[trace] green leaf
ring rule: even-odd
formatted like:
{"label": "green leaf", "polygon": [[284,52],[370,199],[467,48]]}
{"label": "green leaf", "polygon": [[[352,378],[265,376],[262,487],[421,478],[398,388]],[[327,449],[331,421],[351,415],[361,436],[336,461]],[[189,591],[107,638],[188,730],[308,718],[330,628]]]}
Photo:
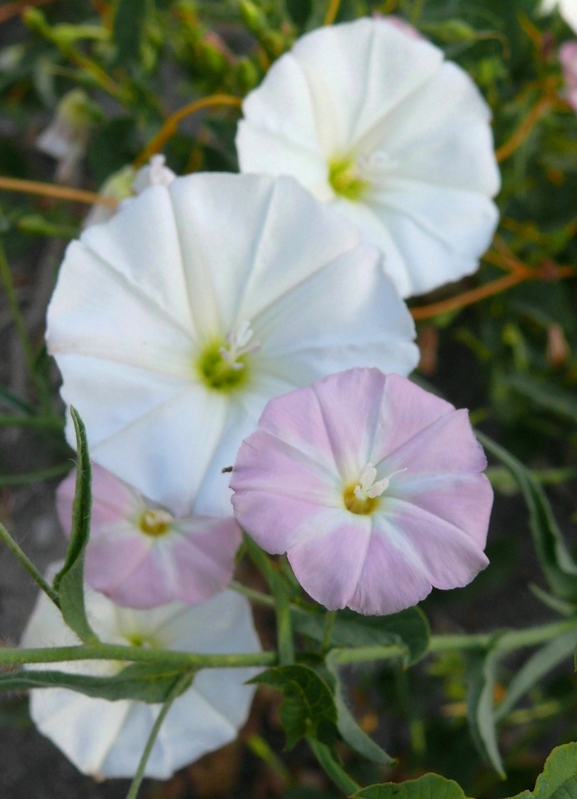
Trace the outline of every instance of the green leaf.
{"label": "green leaf", "polygon": [[354,718],[347,705],[343,694],[343,690],[338,671],[338,663],[339,649],[333,649],[326,658],[326,665],[334,680],[334,700],[337,712],[337,727],[344,741],[359,753],[374,762],[384,765],[389,765],[395,762],[384,750],[363,731]]}
{"label": "green leaf", "polygon": [[476,432],[480,443],[505,465],[514,476],[523,494],[529,510],[531,530],[537,554],[552,592],[558,597],[564,600],[577,602],[577,567],[566,547],[556,522],[548,500],[542,488],[527,469],[512,455],[503,448],[481,433]]}
{"label": "green leaf", "polygon": [[98,643],[99,639],[91,628],[86,614],[84,596],[84,555],[90,532],[91,506],[91,468],[85,428],[75,409],[71,406],[70,411],[75,428],[77,447],[77,470],[76,487],[72,513],[72,526],[70,540],[63,567],[54,578],[53,585],[59,596],[62,614],[65,622],[79,637],[84,643]]}
{"label": "green leaf", "polygon": [[538,778],[533,792],[526,791],[518,795],[513,799],[577,799],[577,743],[569,743],[555,748],[546,761],[543,772]]}
{"label": "green leaf", "polygon": [[428,774],[418,779],[406,781],[402,783],[389,783],[369,786],[358,791],[353,794],[354,799],[465,799],[465,794],[457,783],[435,774]]}
{"label": "green leaf", "polygon": [[147,0],[117,0],[113,26],[113,40],[117,47],[117,63],[124,65],[139,60],[142,39],[147,9]]}
{"label": "green leaf", "polygon": [[577,417],[577,395],[556,385],[551,380],[545,381],[526,374],[510,374],[507,379],[509,386],[515,391],[531,401],[536,405],[545,410],[551,411],[573,423]]}
{"label": "green leaf", "polygon": [[292,665],[272,668],[255,677],[250,682],[268,685],[282,691],[284,698],[280,713],[281,721],[287,737],[286,750],[291,749],[301,739],[307,736],[312,736],[328,746],[333,746],[336,736],[337,712],[330,689],[315,671],[308,667],[300,665]]}
{"label": "green leaf", "polygon": [[[429,644],[430,631],[426,617],[417,606],[395,614],[382,617],[364,616],[349,610],[337,611],[331,637],[331,644],[336,647],[390,646],[395,644],[406,647],[408,654],[408,662],[412,664],[419,660],[426,652]],[[323,641],[325,626],[325,612],[318,613],[292,608],[294,630],[319,642]]]}
{"label": "green leaf", "polygon": [[494,712],[495,720],[498,721],[505,717],[524,694],[543,677],[565,660],[571,656],[577,644],[577,631],[573,630],[551,641],[530,657],[516,674],[509,686],[506,696]]}
{"label": "green leaf", "polygon": [[467,714],[471,735],[478,750],[486,762],[491,765],[500,776],[506,778],[498,747],[496,725],[493,704],[493,695],[495,680],[495,673],[499,652],[494,650],[488,652],[482,651],[473,651],[467,654],[467,680],[468,684],[467,703]]}
{"label": "green leaf", "polygon": [[126,699],[152,703],[163,703],[183,674],[182,670],[169,667],[144,664],[131,664],[112,677],[101,677],[82,675],[54,670],[24,670],[14,673],[0,675],[0,692],[31,690],[38,688],[66,688],[94,698],[101,698],[111,701]]}

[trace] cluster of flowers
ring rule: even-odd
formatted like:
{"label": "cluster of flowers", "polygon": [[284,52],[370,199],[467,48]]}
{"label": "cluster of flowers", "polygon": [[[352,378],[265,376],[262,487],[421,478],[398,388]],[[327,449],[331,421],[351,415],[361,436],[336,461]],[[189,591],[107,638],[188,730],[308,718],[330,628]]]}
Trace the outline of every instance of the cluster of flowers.
{"label": "cluster of flowers", "polygon": [[[405,379],[417,363],[413,321],[403,299],[474,272],[496,226],[497,212],[491,199],[500,187],[486,105],[470,78],[429,42],[386,19],[363,19],[309,33],[273,65],[262,85],[246,98],[237,139],[242,174],[198,174],[177,179],[158,156],[135,178],[134,193],[106,223],[91,225],[68,249],[49,310],[47,340],[63,376],[62,396],[84,419],[94,462],[92,526],[86,561],[88,615],[103,640],[202,652],[254,652],[260,649],[247,600],[228,588],[243,527],[269,554],[286,553],[297,579],[311,597],[329,609],[348,607],[366,614],[388,614],[416,604],[432,590],[466,585],[488,562],[483,554],[493,493],[482,471],[487,463],[465,414]],[[132,775],[159,708],[136,702],[111,703],[58,689],[34,691],[31,712],[37,724],[84,772],[109,776]],[[246,718],[252,695],[245,670],[201,672],[190,689],[173,704],[147,766],[147,774],[160,777],[233,738]],[[77,640],[45,598],[40,600],[23,639],[26,646],[61,645]],[[58,489],[58,507],[63,526],[69,531],[74,475]],[[95,664],[76,663],[70,669],[95,674]],[[230,487],[222,469],[234,463]]]}

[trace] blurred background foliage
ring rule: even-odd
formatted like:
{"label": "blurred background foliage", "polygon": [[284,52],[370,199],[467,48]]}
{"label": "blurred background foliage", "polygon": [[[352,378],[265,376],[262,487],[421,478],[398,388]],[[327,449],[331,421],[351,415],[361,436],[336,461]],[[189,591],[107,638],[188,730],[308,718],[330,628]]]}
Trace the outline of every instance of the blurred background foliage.
{"label": "blurred background foliage", "polygon": [[[243,0],[42,0],[0,5],[0,177],[42,182],[70,190],[98,191],[111,177],[160,148],[177,175],[200,170],[237,171],[234,141],[240,99],[260,82],[272,62],[288,49],[298,36],[332,18],[342,22],[367,14],[397,14],[415,26],[471,74],[493,110],[495,140],[504,182],[498,200],[502,216],[496,239],[476,275],[412,302],[423,357],[415,379],[472,412],[472,421],[521,460],[545,486],[570,550],[575,554],[577,514],[577,166],[577,116],[566,100],[557,52],[561,44],[576,37],[557,14],[540,16],[536,0]],[[504,719],[499,730],[508,778],[504,781],[481,761],[466,730],[468,664],[464,653],[443,652],[408,672],[381,667],[356,673],[351,703],[362,727],[399,758],[399,766],[385,772],[342,752],[348,769],[362,782],[409,779],[432,769],[460,782],[468,796],[498,798],[531,787],[553,745],[574,739],[577,720],[577,686],[567,657]],[[0,306],[0,517],[18,516],[18,492],[47,478],[51,483],[71,468],[57,392],[58,377],[42,345],[44,313],[66,242],[78,234],[90,205],[57,197],[49,188],[38,194],[9,190],[0,181],[0,281],[4,289]],[[545,585],[530,543],[525,505],[508,471],[493,462],[490,474],[498,493],[488,549],[491,565],[469,588],[430,597],[423,605],[435,632],[483,631],[549,620],[553,613],[531,593],[530,584]],[[300,744],[281,764],[274,752],[283,747],[276,702],[264,690],[242,741],[242,758],[234,748],[223,760],[202,761],[165,786],[149,786],[149,797],[282,796],[286,799],[327,799],[334,794]],[[56,158],[38,149],[39,137],[54,118],[62,99],[78,88],[84,92],[74,127],[77,158]],[[17,730],[26,727],[26,705],[18,697],[0,705],[0,726]],[[492,690],[497,702],[521,663],[511,659],[497,669]],[[179,110],[212,95],[229,97],[229,102],[174,116]],[[117,796],[103,787],[93,796]],[[260,620],[264,637],[269,619]]]}

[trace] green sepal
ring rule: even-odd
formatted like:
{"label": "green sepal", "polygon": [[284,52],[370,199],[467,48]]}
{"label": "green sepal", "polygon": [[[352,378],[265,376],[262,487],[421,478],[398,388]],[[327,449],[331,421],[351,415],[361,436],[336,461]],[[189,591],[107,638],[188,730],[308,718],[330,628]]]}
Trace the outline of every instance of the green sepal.
{"label": "green sepal", "polygon": [[85,644],[99,643],[99,639],[91,628],[86,613],[84,595],[84,555],[90,532],[91,506],[91,467],[85,428],[83,423],[75,409],[71,406],[70,411],[75,430],[77,446],[77,470],[76,487],[72,512],[72,528],[64,565],[54,578],[53,585],[59,596],[63,619]]}

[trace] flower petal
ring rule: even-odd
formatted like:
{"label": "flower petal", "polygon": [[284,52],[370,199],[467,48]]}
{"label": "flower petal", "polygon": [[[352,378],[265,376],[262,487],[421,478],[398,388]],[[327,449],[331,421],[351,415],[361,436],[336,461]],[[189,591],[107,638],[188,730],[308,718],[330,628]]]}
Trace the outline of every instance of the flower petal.
{"label": "flower petal", "polygon": [[[323,526],[317,525],[314,536],[305,538],[288,550],[288,559],[300,583],[310,596],[330,610],[340,609],[350,604],[360,577],[371,538],[371,520],[367,517],[355,516],[344,511],[340,511],[327,518]],[[330,564],[328,568],[327,558],[330,552]]]}

